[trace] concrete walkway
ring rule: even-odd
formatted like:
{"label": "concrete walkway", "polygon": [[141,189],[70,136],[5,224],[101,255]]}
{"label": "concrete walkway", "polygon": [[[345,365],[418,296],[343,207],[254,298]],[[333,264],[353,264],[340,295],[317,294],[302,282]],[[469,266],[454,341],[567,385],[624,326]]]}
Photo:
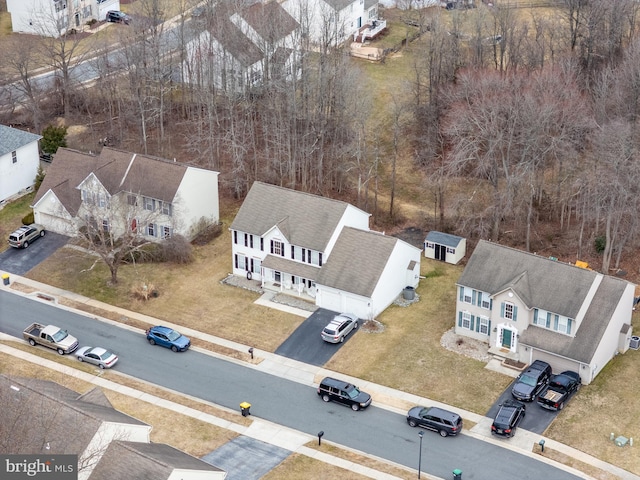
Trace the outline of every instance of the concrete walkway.
{"label": "concrete walkway", "polygon": [[[390,479],[395,477],[304,446],[317,438],[252,416],[253,423],[248,427],[233,423],[163,399],[48,360],[5,345],[0,345],[0,351],[54,369],[96,385],[158,405],[258,440],[350,470],[372,479]],[[532,452],[533,446],[543,439],[547,447],[617,476],[623,480],[640,480],[640,477],[571,447],[522,429],[518,429],[518,434],[507,441],[493,438],[489,432],[492,419],[429,399],[340,374],[339,376],[355,383],[371,394],[376,406],[404,415],[408,405],[428,405],[439,406],[458,413],[466,420],[473,422],[474,426],[463,433],[551,464],[586,479],[594,479],[584,473]],[[58,298],[65,298],[94,308],[117,313],[122,316],[154,325],[159,323],[176,328],[186,335],[244,353],[248,352],[249,346],[227,340],[143,315],[113,306],[22,277],[11,275],[0,288],[12,289],[6,282],[23,284],[37,291],[28,295],[11,289],[16,293],[50,303],[58,303]],[[207,350],[197,349],[201,352],[310,386],[316,387],[321,378],[336,374],[326,369],[306,364],[254,348],[253,355],[261,362],[251,363],[214,353]],[[267,292],[256,303],[305,317],[309,316],[310,312],[270,301],[272,293]],[[139,332],[137,328],[59,305],[62,308]],[[414,470],[362,452],[356,453],[408,471]],[[435,480],[439,478],[424,474],[423,478]],[[351,451],[348,447],[327,442],[343,449]],[[16,340],[3,334],[0,338]],[[5,272],[0,271],[0,275],[4,278]],[[508,369],[503,373],[512,374]],[[228,411],[225,407],[215,406]]]}

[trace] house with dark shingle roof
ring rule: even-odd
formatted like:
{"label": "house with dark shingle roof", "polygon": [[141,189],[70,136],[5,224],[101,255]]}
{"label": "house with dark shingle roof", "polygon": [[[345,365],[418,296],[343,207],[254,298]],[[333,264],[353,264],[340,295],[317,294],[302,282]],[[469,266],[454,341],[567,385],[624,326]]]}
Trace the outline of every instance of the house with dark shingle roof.
{"label": "house with dark shingle roof", "polygon": [[345,202],[340,201],[255,181],[230,227],[232,238],[233,274],[259,281],[264,288],[272,288],[294,295],[304,295],[314,298],[317,306],[335,311],[348,311],[364,319],[374,318],[390,305],[407,286],[416,287],[419,280],[421,250],[403,241],[369,230],[369,214]]}
{"label": "house with dark shingle roof", "polygon": [[7,200],[33,187],[39,166],[39,155],[38,142],[41,136],[8,126],[0,125],[0,202]]}
{"label": "house with dark shingle roof", "polygon": [[0,451],[6,454],[78,455],[78,478],[91,480],[114,479],[143,479],[224,480],[226,474],[223,470],[167,445],[150,442],[151,426],[115,409],[102,390],[96,387],[82,394],[51,381],[4,375],[0,374],[0,425],[11,428],[10,434],[0,436]]}
{"label": "house with dark shingle roof", "polygon": [[75,236],[81,227],[92,221],[117,235],[125,229],[132,229],[149,240],[160,240],[179,233],[190,240],[195,234],[195,226],[203,219],[210,223],[217,223],[219,219],[218,172],[190,166],[158,158],[105,147],[97,156],[65,148],[59,149],[34,200],[33,205],[35,220],[49,230],[66,235]]}
{"label": "house with dark shingle roof", "polygon": [[453,264],[457,264],[466,255],[466,239],[458,236],[436,231],[430,231],[427,235],[424,242],[424,254],[426,258],[438,260]]}
{"label": "house with dark shingle roof", "polygon": [[496,356],[529,364],[538,359],[548,362],[556,373],[566,370],[579,372],[583,384],[589,384],[613,357],[628,350],[632,334],[631,319],[634,299],[635,285],[623,280],[570,264],[485,241],[480,241],[470,258],[457,284],[455,333],[487,342],[489,351]]}

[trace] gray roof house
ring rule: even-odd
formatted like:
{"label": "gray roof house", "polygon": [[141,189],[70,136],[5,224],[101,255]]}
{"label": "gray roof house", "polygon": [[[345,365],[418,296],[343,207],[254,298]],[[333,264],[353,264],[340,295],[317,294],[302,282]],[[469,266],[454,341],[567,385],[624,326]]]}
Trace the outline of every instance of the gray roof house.
{"label": "gray roof house", "polygon": [[635,286],[627,281],[573,265],[482,240],[478,243],[457,283],[455,332],[486,342],[491,354],[529,364],[538,359],[548,362],[556,373],[566,370],[579,372],[583,384],[589,384],[614,355],[628,351],[632,334],[631,321]]}
{"label": "gray roof house", "polygon": [[0,124],[0,203],[8,200],[19,195],[20,193],[30,191],[34,184],[40,161],[38,143],[42,136]]}
{"label": "gray roof house", "polygon": [[369,214],[345,202],[262,183],[255,181],[230,227],[232,236],[233,273],[260,282],[263,288],[273,288],[286,293],[314,298],[317,306],[335,311],[349,311],[364,319],[373,318],[379,314],[408,286],[417,287],[420,268],[420,250],[398,239],[369,230]]}
{"label": "gray roof house", "polygon": [[150,443],[151,426],[115,409],[101,390],[96,387],[82,395],[52,381],[0,375],[0,403],[4,406],[0,411],[0,451],[6,454],[78,455],[78,478],[91,480],[133,478],[140,479],[147,478],[157,480],[177,478],[199,480],[204,479],[223,480],[227,474],[218,468],[167,445]]}
{"label": "gray roof house", "polygon": [[90,221],[95,221],[116,233],[126,228],[136,229],[141,235],[150,240],[159,240],[178,233],[190,239],[194,236],[194,226],[203,218],[212,223],[219,222],[218,172],[194,167],[158,158],[104,147],[98,156],[65,148],[59,149],[35,198],[33,205],[35,220],[49,230],[66,235],[76,235],[79,229]]}
{"label": "gray roof house", "polygon": [[424,242],[424,257],[444,261],[453,264],[457,264],[466,255],[466,239],[458,236],[436,231],[430,231],[427,235]]}

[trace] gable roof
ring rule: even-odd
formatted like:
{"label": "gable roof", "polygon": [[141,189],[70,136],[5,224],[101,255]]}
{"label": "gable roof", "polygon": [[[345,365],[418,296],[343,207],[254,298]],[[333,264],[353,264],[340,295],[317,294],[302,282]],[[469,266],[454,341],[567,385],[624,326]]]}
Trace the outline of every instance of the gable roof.
{"label": "gable roof", "polygon": [[350,207],[348,203],[255,181],[231,225],[230,229],[248,233],[253,235],[262,236],[276,225],[291,244],[322,252],[324,252],[330,239],[346,211]]}
{"label": "gable roof", "polygon": [[285,38],[294,31],[299,25],[297,21],[276,1],[271,1],[267,3],[258,2],[251,5],[242,11],[242,17],[258,34],[265,41],[272,44],[280,40]]}
{"label": "gable roof", "polygon": [[338,12],[342,10],[348,6],[354,3],[354,0],[324,0],[324,2],[330,6]]}
{"label": "gable roof", "polygon": [[[575,319],[587,296],[592,285],[599,273],[508,247],[481,240],[476,247],[457,283],[462,285],[494,295],[507,289],[511,288],[530,309],[536,307],[564,316]],[[611,309],[617,303],[609,303]]]}
{"label": "gable roof", "polygon": [[403,240],[376,232],[359,230],[351,227],[344,227],[341,232],[329,257],[323,265],[317,278],[316,283],[352,293],[366,297],[371,297],[397,243]]}
{"label": "gable roof", "polygon": [[4,125],[0,125],[0,156],[7,154],[33,142],[37,141],[42,138],[42,136],[28,132],[15,128],[9,127]]}
{"label": "gable roof", "polygon": [[61,147],[56,154],[34,199],[34,205],[50,190],[54,193],[70,214],[75,216],[82,202],[81,195],[77,188],[92,172],[112,196],[122,191],[137,193],[167,202],[173,202],[178,189],[188,167],[183,164],[169,161],[155,157],[127,152],[108,147],[104,147],[99,155],[85,153]]}
{"label": "gable roof", "polygon": [[213,13],[209,30],[209,34],[221,45],[225,52],[227,52],[245,68],[248,68],[264,58],[263,52],[231,21],[230,17],[233,13],[233,10],[222,2],[216,6]]}
{"label": "gable roof", "polygon": [[617,305],[628,283],[623,280],[608,276],[604,276],[574,337],[558,334],[550,330],[533,325],[531,325],[521,333],[520,342],[527,345],[588,364],[590,363],[610,321],[613,311],[612,305]]}
{"label": "gable roof", "polygon": [[[204,472],[222,472],[222,470],[199,459],[183,452],[168,445],[163,444],[120,441],[114,441],[109,446],[91,474],[90,480],[106,480],[132,478],[137,479],[160,480],[169,478],[174,469],[189,470]],[[189,474],[183,474],[187,479]]]}
{"label": "gable roof", "polygon": [[435,231],[430,231],[425,238],[425,242],[431,242],[450,247],[454,248],[458,246],[463,239],[463,238],[458,236],[441,232]]}

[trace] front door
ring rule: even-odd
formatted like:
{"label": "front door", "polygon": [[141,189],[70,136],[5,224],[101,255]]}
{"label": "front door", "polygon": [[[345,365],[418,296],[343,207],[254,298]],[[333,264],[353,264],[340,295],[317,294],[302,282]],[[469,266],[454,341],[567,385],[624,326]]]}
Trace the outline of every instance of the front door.
{"label": "front door", "polygon": [[435,259],[438,260],[445,261],[446,257],[446,247],[442,245],[436,244],[435,245]]}
{"label": "front door", "polygon": [[512,331],[508,329],[503,329],[502,340],[502,347],[510,349],[511,348],[512,336]]}

